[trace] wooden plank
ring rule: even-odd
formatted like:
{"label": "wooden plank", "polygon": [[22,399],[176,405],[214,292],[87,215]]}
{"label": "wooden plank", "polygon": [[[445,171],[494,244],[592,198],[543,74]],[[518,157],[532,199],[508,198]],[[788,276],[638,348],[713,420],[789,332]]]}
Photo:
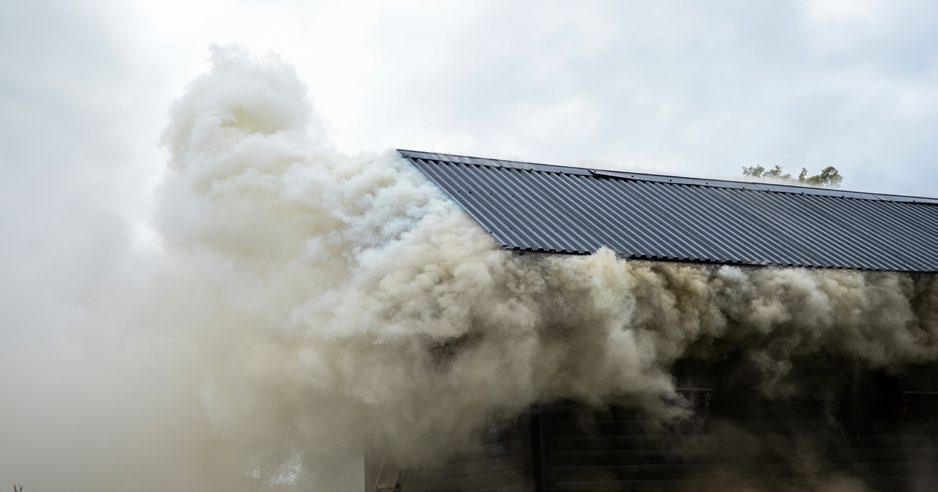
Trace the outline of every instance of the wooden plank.
{"label": "wooden plank", "polygon": [[515,455],[499,456],[455,463],[448,463],[440,467],[427,468],[408,470],[407,480],[418,481],[439,479],[448,477],[455,478],[471,475],[515,470],[522,474],[524,467],[524,455],[517,454]]}
{"label": "wooden plank", "polygon": [[531,481],[520,470],[503,471],[477,474],[454,477],[448,477],[426,480],[415,480],[407,479],[402,488],[402,492],[441,491],[475,491],[483,489],[514,487],[523,486]]}

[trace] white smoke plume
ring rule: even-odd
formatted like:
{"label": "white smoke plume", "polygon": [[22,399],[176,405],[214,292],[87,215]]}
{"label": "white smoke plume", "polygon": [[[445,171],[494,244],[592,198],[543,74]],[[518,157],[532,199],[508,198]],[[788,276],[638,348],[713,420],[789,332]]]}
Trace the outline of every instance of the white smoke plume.
{"label": "white smoke plume", "polygon": [[[126,407],[139,414],[118,429],[122,435],[89,437],[108,441],[97,455],[78,457],[77,451],[46,458],[11,445],[0,449],[0,458],[16,455],[20,469],[0,466],[3,478],[23,473],[52,489],[356,489],[363,451],[379,446],[405,466],[445,460],[447,451],[471,442],[473,430],[514,416],[533,403],[565,398],[595,404],[626,400],[665,419],[687,415],[671,371],[677,361],[690,358],[709,360],[740,352],[749,383],[766,398],[785,398],[819,382],[802,377],[801,369],[831,358],[859,367],[896,371],[938,358],[938,282],[933,277],[844,271],[698,266],[627,261],[604,249],[585,257],[517,254],[505,251],[395,152],[348,156],[334,151],[293,69],[273,55],[257,57],[228,47],[212,49],[212,71],[195,79],[173,107],[162,140],[170,155],[157,220],[163,250],[142,287],[119,293],[94,323],[116,333],[128,358],[106,369],[129,376],[104,391],[118,416]],[[71,457],[95,472],[71,473],[57,462]],[[76,426],[107,416],[87,415],[67,420]]]}

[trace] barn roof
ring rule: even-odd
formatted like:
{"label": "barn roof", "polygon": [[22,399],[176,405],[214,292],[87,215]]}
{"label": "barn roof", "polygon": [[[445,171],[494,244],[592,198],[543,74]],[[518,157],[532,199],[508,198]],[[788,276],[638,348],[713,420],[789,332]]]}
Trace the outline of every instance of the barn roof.
{"label": "barn roof", "polygon": [[629,258],[749,265],[768,265],[915,272],[938,272],[938,199],[722,180],[702,179],[550,165],[403,150],[398,152],[451,197],[505,248],[523,251],[588,255],[603,246]]}

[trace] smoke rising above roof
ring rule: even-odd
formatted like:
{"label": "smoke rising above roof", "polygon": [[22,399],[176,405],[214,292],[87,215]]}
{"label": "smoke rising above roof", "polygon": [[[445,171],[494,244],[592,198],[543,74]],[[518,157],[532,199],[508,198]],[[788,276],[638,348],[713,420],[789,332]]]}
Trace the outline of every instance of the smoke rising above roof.
{"label": "smoke rising above roof", "polygon": [[[194,80],[172,108],[163,141],[171,158],[159,194],[158,230],[165,250],[135,292],[113,292],[112,301],[86,323],[105,327],[126,341],[126,360],[108,373],[132,376],[132,385],[82,378],[87,372],[63,375],[39,406],[68,405],[68,388],[99,385],[117,403],[138,397],[142,407],[166,409],[166,415],[123,416],[130,431],[96,452],[62,458],[80,461],[86,483],[75,483],[28,449],[0,456],[0,463],[40,463],[30,468],[36,488],[151,489],[155,487],[201,489],[287,488],[313,490],[355,488],[354,474],[363,450],[381,446],[403,465],[434,464],[473,440],[477,429],[510,419],[534,403],[571,398],[597,407],[622,401],[666,421],[686,417],[690,410],[677,390],[673,369],[680,360],[730,360],[756,398],[779,399],[840,385],[839,371],[899,371],[938,360],[938,277],[919,274],[680,264],[629,260],[601,244],[581,255],[526,255],[504,249],[449,197],[396,151],[348,156],[334,151],[293,69],[275,56],[256,56],[228,47],[214,49],[212,70]],[[110,429],[111,414],[74,415],[74,426]],[[124,449],[153,441],[145,453],[123,456]],[[53,437],[44,449],[69,449]]]}

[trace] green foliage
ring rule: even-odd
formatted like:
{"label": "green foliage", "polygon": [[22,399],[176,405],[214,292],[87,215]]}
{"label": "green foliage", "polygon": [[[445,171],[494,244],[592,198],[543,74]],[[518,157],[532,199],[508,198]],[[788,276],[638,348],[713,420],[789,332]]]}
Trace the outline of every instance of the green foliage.
{"label": "green foliage", "polygon": [[818,174],[809,176],[807,169],[803,167],[796,178],[789,173],[785,173],[781,166],[776,165],[768,169],[761,165],[743,167],[743,174],[748,177],[786,182],[796,184],[825,187],[839,187],[844,178],[834,166],[827,166]]}

